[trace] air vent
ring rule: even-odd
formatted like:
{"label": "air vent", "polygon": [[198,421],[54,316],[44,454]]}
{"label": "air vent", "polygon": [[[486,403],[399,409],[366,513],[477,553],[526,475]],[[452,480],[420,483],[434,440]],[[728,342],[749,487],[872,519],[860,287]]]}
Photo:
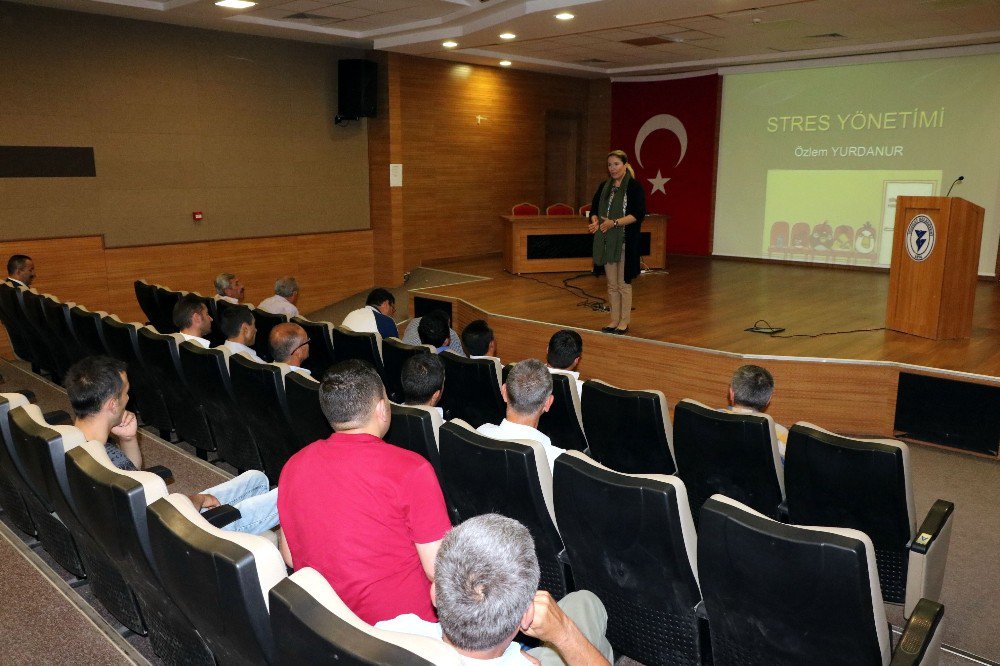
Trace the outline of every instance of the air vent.
{"label": "air vent", "polygon": [[329,21],[333,20],[331,17],[308,13],[306,12],[301,12],[286,16],[285,19],[300,20],[322,20]]}
{"label": "air vent", "polygon": [[811,39],[831,39],[846,38],[846,36],[839,33],[834,32],[825,34],[809,35],[804,38]]}
{"label": "air vent", "polygon": [[642,47],[670,43],[668,40],[655,36],[625,40],[621,43]]}
{"label": "air vent", "polygon": [[597,58],[589,58],[575,61],[576,64],[587,65],[610,64],[610,61],[605,60]]}

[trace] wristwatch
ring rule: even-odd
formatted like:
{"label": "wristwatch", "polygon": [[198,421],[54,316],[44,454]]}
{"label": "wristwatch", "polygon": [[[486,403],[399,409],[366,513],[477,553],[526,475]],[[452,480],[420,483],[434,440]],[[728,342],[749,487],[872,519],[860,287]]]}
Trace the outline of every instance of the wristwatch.
{"label": "wristwatch", "polygon": [[616,220],[613,220],[613,226],[617,227],[619,226],[619,222],[618,219],[614,219]]}

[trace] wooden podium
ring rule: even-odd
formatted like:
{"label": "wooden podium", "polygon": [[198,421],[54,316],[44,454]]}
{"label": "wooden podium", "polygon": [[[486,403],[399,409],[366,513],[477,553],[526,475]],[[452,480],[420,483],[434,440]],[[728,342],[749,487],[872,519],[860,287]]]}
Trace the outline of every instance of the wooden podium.
{"label": "wooden podium", "polygon": [[901,196],[897,200],[886,321],[886,327],[893,330],[933,339],[969,338],[971,334],[973,309],[985,209],[963,199],[954,197]]}

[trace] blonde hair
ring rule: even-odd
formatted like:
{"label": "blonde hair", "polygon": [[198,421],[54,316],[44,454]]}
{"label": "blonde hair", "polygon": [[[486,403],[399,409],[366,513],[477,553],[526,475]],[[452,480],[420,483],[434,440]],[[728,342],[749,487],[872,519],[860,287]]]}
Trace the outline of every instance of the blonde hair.
{"label": "blonde hair", "polygon": [[635,178],[635,173],[630,163],[629,163],[627,154],[621,150],[612,150],[607,156],[608,158],[613,157],[617,157],[622,161],[626,168],[632,178]]}

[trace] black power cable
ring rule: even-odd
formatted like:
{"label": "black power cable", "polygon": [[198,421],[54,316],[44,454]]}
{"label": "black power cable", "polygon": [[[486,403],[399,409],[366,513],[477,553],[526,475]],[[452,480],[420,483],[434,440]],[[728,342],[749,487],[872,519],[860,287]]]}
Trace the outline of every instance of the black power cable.
{"label": "black power cable", "polygon": [[758,332],[767,334],[770,338],[781,338],[783,339],[805,337],[803,338],[815,338],[824,336],[863,332],[873,332],[886,330],[885,327],[870,328],[846,330],[842,331],[831,331],[812,334],[794,334],[780,335],[785,329],[783,328],[771,326],[769,322],[761,319],[756,321],[753,326],[744,330],[750,332]]}
{"label": "black power cable", "polygon": [[566,278],[562,280],[562,286],[543,281],[528,274],[517,274],[504,270],[509,274],[515,277],[521,278],[533,281],[555,289],[566,291],[576,297],[585,299],[577,303],[577,307],[587,307],[595,311],[609,311],[610,309],[606,300],[602,297],[591,294],[582,288],[576,285],[570,284],[571,281],[585,277],[592,276],[592,273],[582,273]]}

